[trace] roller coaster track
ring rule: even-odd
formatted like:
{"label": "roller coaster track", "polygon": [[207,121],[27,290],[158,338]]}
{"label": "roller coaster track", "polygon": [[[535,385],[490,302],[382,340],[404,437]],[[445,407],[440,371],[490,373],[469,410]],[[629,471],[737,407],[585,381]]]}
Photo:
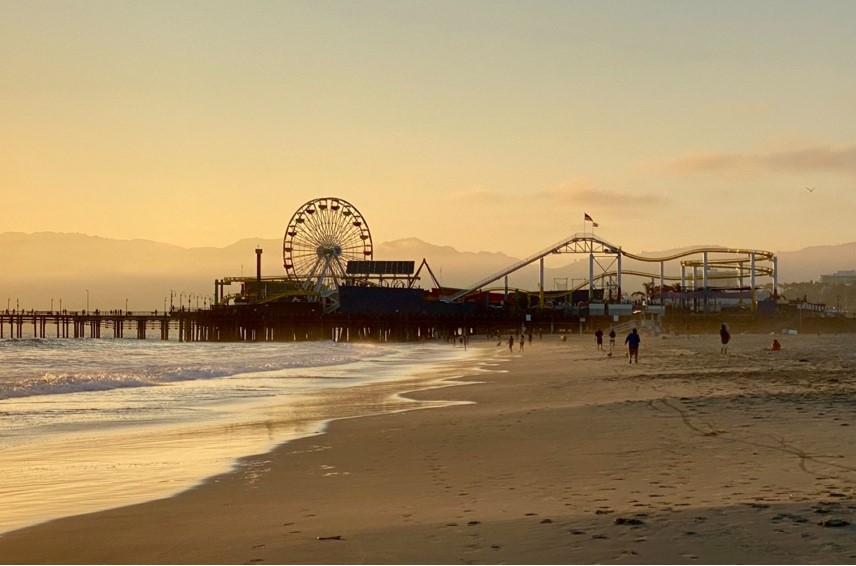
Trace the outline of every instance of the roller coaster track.
{"label": "roller coaster track", "polygon": [[[754,270],[755,275],[766,276],[775,276],[775,267],[755,265],[755,262],[774,260],[774,254],[768,251],[755,249],[712,246],[693,248],[662,256],[644,256],[631,253],[592,234],[582,234],[578,233],[519,261],[500,271],[477,282],[445,299],[449,302],[454,302],[490,284],[551,254],[568,253],[586,253],[596,255],[620,255],[631,260],[652,263],[663,263],[705,254],[724,254],[735,257],[720,257],[700,259],[687,259],[681,262],[682,266],[691,267],[708,266],[726,266],[739,269],[741,274],[745,271]],[[621,270],[620,274],[650,278],[660,278],[671,281],[682,280],[680,276],[629,270]],[[734,278],[733,274],[715,274],[707,274],[708,279],[725,279]],[[601,273],[592,280],[615,276],[617,272]],[[751,263],[752,267],[745,267],[745,263]]]}

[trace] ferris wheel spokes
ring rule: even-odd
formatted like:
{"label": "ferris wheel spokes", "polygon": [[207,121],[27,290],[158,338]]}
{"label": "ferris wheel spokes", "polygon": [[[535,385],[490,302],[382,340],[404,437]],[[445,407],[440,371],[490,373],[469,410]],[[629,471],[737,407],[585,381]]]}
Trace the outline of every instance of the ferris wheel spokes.
{"label": "ferris wheel spokes", "polygon": [[307,291],[311,289],[317,294],[335,292],[346,275],[347,261],[371,259],[373,254],[371,235],[365,220],[355,207],[343,199],[327,197],[310,201],[298,209],[293,216],[286,231],[283,244],[284,267],[290,277],[300,282],[300,286]]}

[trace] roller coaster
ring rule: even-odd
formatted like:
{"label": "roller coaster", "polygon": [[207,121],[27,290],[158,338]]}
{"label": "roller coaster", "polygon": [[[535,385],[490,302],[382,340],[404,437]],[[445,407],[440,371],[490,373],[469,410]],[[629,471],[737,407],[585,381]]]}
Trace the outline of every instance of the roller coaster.
{"label": "roller coaster", "polygon": [[[772,290],[777,288],[777,259],[773,253],[765,250],[711,246],[685,249],[665,256],[645,256],[631,253],[591,233],[577,233],[517,262],[512,265],[442,299],[448,302],[463,301],[474,294],[488,289],[490,285],[535,262],[540,262],[539,296],[541,306],[544,306],[545,295],[544,274],[544,259],[550,255],[569,253],[589,255],[589,271],[587,280],[572,291],[588,287],[590,297],[594,297],[598,288],[603,292],[599,295],[609,302],[622,302],[622,281],[625,276],[636,276],[653,280],[659,279],[658,294],[662,297],[668,288],[672,293],[699,294],[706,309],[710,292],[719,289],[710,282],[724,280],[737,281],[737,286],[729,286],[730,290],[749,290],[753,309],[756,303],[755,293],[758,288],[758,277],[772,277]],[[653,263],[660,264],[657,272],[624,268],[623,264],[627,260],[648,264]],[[666,263],[680,261],[680,275],[666,269]],[[666,281],[681,282],[667,288]],[[743,284],[748,276],[748,286]]]}

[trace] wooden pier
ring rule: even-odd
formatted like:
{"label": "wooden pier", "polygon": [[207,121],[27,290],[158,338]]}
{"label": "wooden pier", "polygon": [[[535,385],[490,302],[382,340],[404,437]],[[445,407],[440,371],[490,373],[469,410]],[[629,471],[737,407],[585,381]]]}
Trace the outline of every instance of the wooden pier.
{"label": "wooden pier", "polygon": [[151,331],[158,331],[162,340],[169,340],[170,326],[174,325],[174,318],[173,314],[157,313],[133,313],[119,312],[103,313],[97,312],[47,311],[0,312],[0,338],[20,339],[25,337],[42,338],[100,338],[105,337],[124,338],[126,330],[135,331],[137,339],[146,339]]}
{"label": "wooden pier", "polygon": [[70,312],[42,311],[0,312],[0,339],[51,338],[83,339],[122,338],[177,340],[182,342],[301,341],[330,339],[340,341],[413,341],[454,336],[465,328],[501,332],[519,327],[520,323],[506,317],[441,317],[429,315],[414,315],[319,313],[302,310],[261,309],[249,306],[191,310],[180,310],[169,312]]}

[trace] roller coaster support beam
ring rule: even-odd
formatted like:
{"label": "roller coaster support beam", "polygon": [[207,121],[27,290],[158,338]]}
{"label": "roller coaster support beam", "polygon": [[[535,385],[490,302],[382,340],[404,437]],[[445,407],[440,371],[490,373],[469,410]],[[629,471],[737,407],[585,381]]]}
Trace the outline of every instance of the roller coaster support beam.
{"label": "roller coaster support beam", "polygon": [[665,262],[660,260],[660,305],[664,304],[663,298],[664,284],[664,266]]}
{"label": "roller coaster support beam", "polygon": [[773,257],[772,260],[773,267],[772,271],[773,281],[773,292],[777,294],[778,292],[778,274],[777,257]]}
{"label": "roller coaster support beam", "polygon": [[704,314],[708,314],[709,310],[708,278],[708,252],[704,251],[703,254],[703,271],[702,275],[703,285],[703,310]]}
{"label": "roller coaster support beam", "polygon": [[[699,272],[698,274],[699,266],[697,265],[693,265],[692,279],[692,283],[693,291],[697,291],[701,289],[699,285]],[[697,311],[700,307],[699,298],[693,298],[693,309]]]}
{"label": "roller coaster support beam", "polygon": [[589,300],[592,301],[594,297],[594,254],[590,252],[589,259]]}
{"label": "roller coaster support beam", "polygon": [[755,288],[756,284],[755,261],[755,253],[751,251],[750,256],[750,282],[751,286],[750,293],[750,304],[752,312],[756,311],[757,307],[756,293]]}
{"label": "roller coaster support beam", "polygon": [[620,248],[617,252],[617,302],[622,302],[622,254]]}

